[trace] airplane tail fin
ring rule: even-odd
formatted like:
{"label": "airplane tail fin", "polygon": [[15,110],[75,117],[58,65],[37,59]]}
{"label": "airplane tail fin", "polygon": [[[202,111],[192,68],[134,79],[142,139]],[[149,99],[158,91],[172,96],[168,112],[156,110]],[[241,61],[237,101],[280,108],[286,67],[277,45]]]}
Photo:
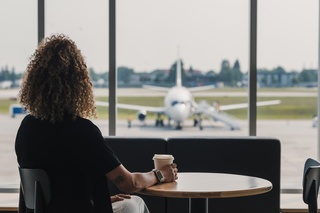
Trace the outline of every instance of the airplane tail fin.
{"label": "airplane tail fin", "polygon": [[176,86],[181,87],[182,85],[182,70],[181,63],[181,59],[178,57],[176,69]]}
{"label": "airplane tail fin", "polygon": [[182,74],[181,65],[181,61],[182,60],[178,59],[177,64],[177,77],[176,86],[181,87],[182,85]]}

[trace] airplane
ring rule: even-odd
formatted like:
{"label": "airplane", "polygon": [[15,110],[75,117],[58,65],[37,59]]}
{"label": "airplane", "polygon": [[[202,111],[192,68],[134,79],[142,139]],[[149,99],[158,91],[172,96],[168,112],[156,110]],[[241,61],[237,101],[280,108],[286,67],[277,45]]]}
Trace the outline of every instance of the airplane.
{"label": "airplane", "polygon": [[[181,60],[178,60],[176,67],[176,85],[170,88],[147,85],[142,86],[146,88],[158,91],[166,92],[164,99],[164,107],[156,107],[137,105],[119,103],[115,104],[117,108],[133,110],[138,111],[137,116],[140,121],[144,122],[148,112],[155,113],[157,114],[156,122],[156,126],[164,126],[161,116],[166,115],[169,120],[169,126],[171,121],[175,122],[177,131],[182,129],[182,123],[194,115],[194,126],[198,125],[200,130],[203,130],[202,119],[204,117],[210,117],[215,121],[219,121],[230,127],[231,130],[239,130],[240,127],[236,120],[229,115],[223,112],[223,111],[235,109],[245,108],[249,107],[247,103],[220,106],[216,101],[212,106],[204,102],[196,103],[193,97],[192,92],[207,90],[214,88],[214,85],[201,86],[197,87],[189,88],[182,86],[182,77]],[[257,102],[257,106],[263,106],[279,104],[280,100]],[[110,103],[106,102],[97,101],[95,105],[108,107]],[[131,119],[128,124],[129,128],[131,125]]]}

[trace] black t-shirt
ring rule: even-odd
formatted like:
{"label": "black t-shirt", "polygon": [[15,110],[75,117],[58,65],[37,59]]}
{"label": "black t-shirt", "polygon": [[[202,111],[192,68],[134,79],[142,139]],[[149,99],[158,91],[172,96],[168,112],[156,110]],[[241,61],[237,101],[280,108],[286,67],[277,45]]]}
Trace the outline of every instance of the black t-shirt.
{"label": "black t-shirt", "polygon": [[20,167],[25,168],[40,168],[45,170],[51,177],[53,198],[48,208],[48,212],[57,212],[61,213],[68,212],[86,213],[95,212],[112,212],[107,182],[105,174],[119,166],[120,162],[110,148],[103,137],[99,129],[89,120],[78,117],[75,121],[68,117],[62,122],[52,123],[38,119],[28,114],[23,120],[17,133],[15,145],[17,160]]}

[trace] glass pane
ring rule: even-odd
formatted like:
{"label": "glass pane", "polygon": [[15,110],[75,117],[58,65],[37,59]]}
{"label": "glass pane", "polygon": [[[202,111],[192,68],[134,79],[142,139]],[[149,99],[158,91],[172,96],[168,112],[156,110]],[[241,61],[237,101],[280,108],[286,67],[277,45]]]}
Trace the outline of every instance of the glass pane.
{"label": "glass pane", "polygon": [[297,0],[261,0],[258,4],[258,51],[257,55],[258,63],[258,100],[272,99],[281,100],[280,104],[268,107],[258,109],[258,113],[257,132],[259,136],[269,136],[278,138],[281,142],[282,159],[281,164],[281,182],[283,188],[294,187],[302,188],[302,178],[304,162],[309,157],[316,158],[317,146],[317,130],[312,124],[312,119],[317,110],[317,90],[316,85],[317,81],[318,27],[318,1],[314,0],[309,1]]}
{"label": "glass pane", "polygon": [[[79,49],[80,49],[86,60],[92,82],[96,88],[94,90],[96,99],[100,100],[100,95],[104,101],[108,93],[108,82],[109,56],[109,6],[108,1],[102,0],[98,0],[93,2],[89,0],[46,0],[46,31],[45,35],[49,36],[53,34],[65,34],[75,41]],[[93,119],[93,122],[99,126],[104,135],[108,135],[107,119],[108,109],[104,107],[97,106],[97,119]]]}
{"label": "glass pane", "polygon": [[[249,7],[248,1],[230,0],[219,0],[215,1],[205,0],[195,1],[187,0],[163,0],[159,1],[137,0],[119,0],[117,4],[117,33],[118,105],[117,135],[162,136],[185,135],[247,135],[247,109],[232,110],[225,112],[221,109],[227,104],[247,103],[247,85],[242,81],[242,77],[248,70],[248,22]],[[173,97],[165,99],[170,88],[176,85],[176,75],[178,68],[177,61],[181,61],[182,85],[190,91],[173,92]],[[187,94],[196,87],[213,86],[214,88],[193,92],[195,103],[190,100]],[[167,91],[163,91],[141,88],[143,84],[161,87],[166,87]],[[182,114],[183,108],[187,109],[191,104],[193,113]],[[230,131],[237,123],[242,130]],[[140,107],[123,106],[122,104],[140,105]],[[147,111],[147,117],[143,120],[144,112]],[[200,131],[200,121],[204,129]],[[182,131],[176,131],[181,125]],[[194,127],[195,118],[198,126]],[[168,114],[171,119],[169,126]],[[197,117],[197,111],[202,117]],[[132,107],[132,110],[123,109]],[[205,112],[210,116],[204,116]]]}
{"label": "glass pane", "polygon": [[0,55],[0,135],[0,187],[13,187],[18,186],[19,182],[17,163],[14,148],[15,136],[21,120],[22,116],[18,116],[13,118],[10,112],[10,106],[19,103],[17,99],[20,81],[21,77],[27,66],[30,57],[34,51],[37,45],[37,1],[2,0],[0,3],[0,17],[1,35],[0,44],[1,48]]}
{"label": "glass pane", "polygon": [[[1,152],[0,157],[0,187],[17,187],[19,183],[16,156],[14,150],[14,143],[17,130],[24,115],[18,114],[13,118],[11,117],[12,113],[9,112],[10,105],[18,103],[17,96],[19,89],[19,81],[16,82],[15,88],[11,89],[3,89],[8,83],[6,80],[11,78],[11,73],[15,72],[15,76],[21,77],[25,70],[29,61],[29,57],[33,54],[37,46],[37,1],[4,0],[0,2],[0,21],[3,31],[0,42],[2,51],[0,51],[0,83],[1,87],[0,92],[1,117],[0,122],[0,148]],[[93,2],[88,0],[45,0],[45,36],[49,36],[53,34],[62,33],[71,37],[78,45],[86,59],[94,84],[98,81],[100,85],[105,86],[107,77],[108,65],[108,1],[101,0]],[[101,129],[104,134],[108,134],[108,130],[106,121],[107,109],[103,108],[104,112],[98,114],[99,118],[93,120]],[[108,93],[106,87],[101,90],[97,90],[95,93],[104,95]],[[15,107],[10,109],[20,110]]]}

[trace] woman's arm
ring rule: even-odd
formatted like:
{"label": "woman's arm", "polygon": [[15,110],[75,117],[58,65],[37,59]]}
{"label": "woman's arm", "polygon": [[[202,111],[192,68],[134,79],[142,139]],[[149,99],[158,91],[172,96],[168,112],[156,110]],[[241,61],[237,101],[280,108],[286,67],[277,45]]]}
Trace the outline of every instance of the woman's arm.
{"label": "woman's arm", "polygon": [[[158,181],[157,177],[156,176],[153,171],[143,173],[139,172],[130,173],[123,165],[119,165],[118,167],[106,174],[107,178],[113,182],[122,192],[128,193],[132,193],[153,185],[157,183]],[[177,176],[177,165],[173,163],[174,164],[167,165],[161,168],[160,170],[163,176],[163,178],[162,182],[171,182],[175,181],[178,177]]]}
{"label": "woman's arm", "polygon": [[131,195],[129,194],[118,194],[116,195],[110,196],[111,202],[112,203],[119,201],[121,201],[125,199],[130,199],[131,197]]}

